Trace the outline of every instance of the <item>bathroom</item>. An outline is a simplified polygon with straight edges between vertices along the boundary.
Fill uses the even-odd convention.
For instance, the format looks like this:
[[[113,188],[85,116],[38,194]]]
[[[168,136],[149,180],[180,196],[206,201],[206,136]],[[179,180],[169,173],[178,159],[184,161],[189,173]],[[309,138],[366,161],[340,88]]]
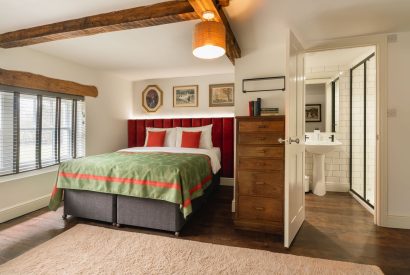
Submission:
[[[376,180],[376,65],[375,46],[307,53],[305,59],[305,141],[306,147],[305,170],[305,191],[320,196],[325,196],[327,192],[342,192],[349,193],[361,204],[372,213],[374,213]]]

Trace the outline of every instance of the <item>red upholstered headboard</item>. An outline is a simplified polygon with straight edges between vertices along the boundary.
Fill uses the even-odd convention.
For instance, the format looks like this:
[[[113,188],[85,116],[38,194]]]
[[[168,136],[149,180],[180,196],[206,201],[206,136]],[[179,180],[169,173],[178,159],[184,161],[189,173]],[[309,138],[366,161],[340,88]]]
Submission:
[[[214,147],[219,147],[221,151],[221,158],[222,156],[221,165],[222,166],[221,175],[223,177],[233,178],[234,156],[234,120],[233,116],[228,118],[209,118],[177,119],[148,119],[128,120],[128,147],[140,147],[144,146],[146,130],[146,127],[166,128],[179,127],[198,127],[213,124],[212,131],[212,140]]]

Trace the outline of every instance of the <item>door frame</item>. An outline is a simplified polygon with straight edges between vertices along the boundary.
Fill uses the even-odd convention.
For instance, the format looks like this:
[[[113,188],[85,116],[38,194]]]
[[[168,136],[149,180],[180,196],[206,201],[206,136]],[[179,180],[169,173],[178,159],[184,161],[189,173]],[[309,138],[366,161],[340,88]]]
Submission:
[[[388,130],[387,120],[388,106],[387,102],[388,98],[387,90],[388,56],[388,44],[387,35],[376,35],[336,39],[311,43],[306,49],[305,53],[313,52],[351,48],[357,47],[376,46],[376,60],[377,74],[376,95],[377,99],[376,116],[377,121],[376,138],[376,185],[374,224],[381,226],[394,227],[392,219],[388,215]]]

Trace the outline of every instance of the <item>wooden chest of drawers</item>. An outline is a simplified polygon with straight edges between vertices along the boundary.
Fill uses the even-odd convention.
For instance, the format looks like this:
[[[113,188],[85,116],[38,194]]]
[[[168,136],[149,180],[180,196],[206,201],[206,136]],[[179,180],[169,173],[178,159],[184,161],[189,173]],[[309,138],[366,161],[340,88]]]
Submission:
[[[285,116],[276,116],[272,117],[236,117],[237,128],[236,137],[236,153],[237,157],[236,164],[235,195],[235,227],[242,229],[276,233],[283,234],[284,174],[284,146],[278,142],[278,138],[285,138]]]

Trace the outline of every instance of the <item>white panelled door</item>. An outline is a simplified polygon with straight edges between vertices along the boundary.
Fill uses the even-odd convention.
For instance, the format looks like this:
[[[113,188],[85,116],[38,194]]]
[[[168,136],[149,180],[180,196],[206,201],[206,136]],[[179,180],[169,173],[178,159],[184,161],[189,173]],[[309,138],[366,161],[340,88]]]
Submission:
[[[305,129],[305,102],[304,79],[304,51],[301,44],[292,32],[290,32],[287,47],[287,84],[285,105],[286,113],[286,127],[285,152],[285,193],[284,234],[284,247],[290,247],[305,218],[305,197],[304,188],[305,158],[304,137]]]

